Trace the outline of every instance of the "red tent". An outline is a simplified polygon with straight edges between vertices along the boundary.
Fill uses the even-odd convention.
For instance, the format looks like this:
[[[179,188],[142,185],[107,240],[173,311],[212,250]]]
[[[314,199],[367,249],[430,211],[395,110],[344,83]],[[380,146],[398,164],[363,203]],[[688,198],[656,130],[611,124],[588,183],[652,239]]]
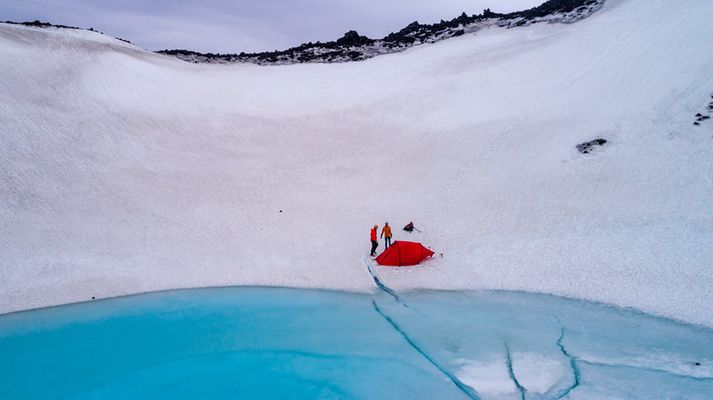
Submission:
[[[430,257],[435,253],[417,242],[399,241],[395,241],[392,245],[376,258],[376,262],[381,265],[394,266],[406,266],[417,265],[426,258]]]

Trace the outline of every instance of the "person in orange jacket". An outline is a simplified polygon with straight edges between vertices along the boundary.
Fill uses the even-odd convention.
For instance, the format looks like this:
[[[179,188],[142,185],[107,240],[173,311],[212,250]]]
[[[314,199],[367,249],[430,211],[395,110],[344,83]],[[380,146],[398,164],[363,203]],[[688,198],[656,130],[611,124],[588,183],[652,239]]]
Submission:
[[[378,225],[374,225],[374,226],[371,230],[370,235],[372,247],[371,248],[371,254],[370,254],[372,257],[375,256],[377,247],[378,247],[377,235]]]
[[[389,222],[385,222],[385,224],[383,228],[382,227],[381,235],[385,240],[385,249],[389,249],[387,248],[391,245],[391,241],[392,235],[391,228],[388,223]]]

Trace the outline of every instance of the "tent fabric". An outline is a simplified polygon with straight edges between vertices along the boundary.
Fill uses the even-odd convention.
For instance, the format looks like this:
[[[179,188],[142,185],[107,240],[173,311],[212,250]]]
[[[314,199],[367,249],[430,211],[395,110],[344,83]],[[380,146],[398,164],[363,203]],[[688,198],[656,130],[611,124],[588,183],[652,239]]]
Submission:
[[[425,259],[432,256],[434,252],[425,247],[421,243],[404,241],[395,241],[392,245],[376,258],[376,262],[380,265],[391,266],[407,266],[416,265]]]

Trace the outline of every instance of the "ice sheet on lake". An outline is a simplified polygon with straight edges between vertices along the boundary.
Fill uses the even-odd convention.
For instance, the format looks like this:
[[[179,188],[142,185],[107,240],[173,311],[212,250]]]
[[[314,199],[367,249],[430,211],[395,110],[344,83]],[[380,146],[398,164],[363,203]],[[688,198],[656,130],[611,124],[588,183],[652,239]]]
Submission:
[[[246,398],[405,398],[558,399],[640,398],[669,397],[704,400],[713,390],[713,330],[597,304],[554,297],[513,292],[444,292],[434,291],[399,293],[400,302],[385,293],[374,296],[336,292],[256,288],[223,288],[158,293],[0,316],[0,390],[6,399],[68,397],[90,399],[150,397],[167,398],[226,397],[237,393]]]
[[[472,386],[482,398],[598,398],[607,397],[634,398],[651,398],[666,393],[673,397],[705,399],[713,392],[713,333],[703,328],[680,324],[639,313],[592,303],[514,292],[413,292],[400,294],[400,298],[409,305],[410,310],[383,299],[385,313],[396,315],[401,327],[435,359],[452,370],[464,382]]]

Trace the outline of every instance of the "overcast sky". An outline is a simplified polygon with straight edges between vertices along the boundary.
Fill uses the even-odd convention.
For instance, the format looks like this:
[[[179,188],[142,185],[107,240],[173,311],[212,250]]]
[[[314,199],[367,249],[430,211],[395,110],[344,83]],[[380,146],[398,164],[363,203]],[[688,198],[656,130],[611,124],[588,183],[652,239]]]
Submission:
[[[139,46],[151,50],[182,48],[207,52],[220,52],[261,51],[287,48],[304,42],[335,40],[351,28],[370,37],[379,38],[416,20],[427,24],[455,17],[465,10],[468,14],[479,13],[487,7],[496,12],[516,11],[538,5],[545,0],[155,0],[0,0],[0,20],[23,21],[38,20],[87,28],[92,27],[107,34],[127,39]]]

